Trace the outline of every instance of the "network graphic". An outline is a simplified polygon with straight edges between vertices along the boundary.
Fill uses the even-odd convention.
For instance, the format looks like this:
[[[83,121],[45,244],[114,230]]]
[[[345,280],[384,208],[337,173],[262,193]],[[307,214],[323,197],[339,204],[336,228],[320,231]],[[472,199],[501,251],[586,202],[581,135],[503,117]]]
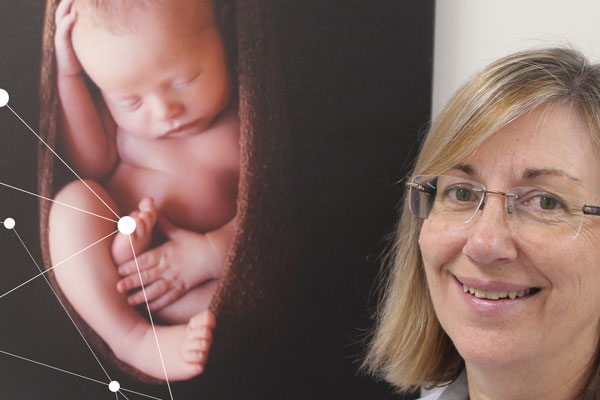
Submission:
[[[40,278],[44,279],[82,340],[82,345],[89,350],[107,380],[97,379],[28,358],[0,349],[0,355],[6,356],[66,374],[76,378],[83,379],[106,387],[107,396],[114,395],[116,399],[122,398],[129,400],[135,398],[148,398],[158,400],[166,400],[122,387],[118,380],[113,379],[83,334],[79,329],[71,315],[50,283],[46,274],[89,249],[119,233],[128,235],[143,293],[145,299],[146,307],[156,343],[156,347],[161,363],[170,399],[174,399],[160,347],[141,274],[131,237],[136,228],[136,221],[129,216],[119,217],[94,191],[17,113],[9,104],[9,93],[5,90],[0,88],[0,112],[7,110],[20,120],[27,129],[31,133],[54,154],[54,156],[70,170],[78,180],[82,182],[118,219],[112,220],[116,225],[115,231],[101,238],[63,260],[62,260],[44,270],[37,261],[17,230],[18,222],[11,215],[0,222],[5,229],[12,231],[37,269],[39,273],[9,290],[0,294],[0,300],[6,296],[20,289],[31,282]],[[48,198],[35,193],[0,181],[0,186],[48,201],[57,203],[63,206],[100,218],[106,218],[83,209]]]

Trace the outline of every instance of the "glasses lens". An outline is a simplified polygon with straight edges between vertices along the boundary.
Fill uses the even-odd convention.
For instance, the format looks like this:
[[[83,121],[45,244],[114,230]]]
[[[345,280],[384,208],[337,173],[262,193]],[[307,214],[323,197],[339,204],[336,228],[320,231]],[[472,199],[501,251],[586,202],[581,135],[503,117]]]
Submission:
[[[557,235],[576,235],[581,226],[583,215],[580,209],[574,206],[578,202],[571,196],[553,193],[532,187],[521,187],[511,189],[510,193],[518,196],[509,200],[512,205],[516,217],[514,222],[523,225],[518,228],[530,235],[538,235],[551,233]]]
[[[437,176],[415,176],[411,182],[414,185],[409,188],[409,208],[412,213],[417,216],[424,219],[428,218],[430,212],[436,195]]]
[[[438,175],[440,176],[418,176],[413,179],[413,184],[410,190],[410,208],[412,213],[422,218],[427,218],[433,216],[450,220],[452,222],[456,221],[465,222],[471,218],[479,207],[481,203],[485,188],[479,183],[462,178],[451,176]]]

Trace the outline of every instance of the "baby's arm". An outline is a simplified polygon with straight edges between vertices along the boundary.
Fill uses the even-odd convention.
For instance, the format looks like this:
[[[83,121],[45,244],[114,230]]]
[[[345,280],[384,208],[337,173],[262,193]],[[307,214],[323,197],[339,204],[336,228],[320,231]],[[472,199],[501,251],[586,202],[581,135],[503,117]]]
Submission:
[[[71,39],[71,33],[77,18],[75,10],[70,9],[74,0],[62,0],[57,9],[55,17],[56,21],[55,48],[56,53],[58,94],[61,102],[61,146],[67,158],[77,172],[81,174],[83,178],[102,179],[111,171],[117,159],[114,127],[104,126],[101,118],[84,79],[83,70],[74,51]]]

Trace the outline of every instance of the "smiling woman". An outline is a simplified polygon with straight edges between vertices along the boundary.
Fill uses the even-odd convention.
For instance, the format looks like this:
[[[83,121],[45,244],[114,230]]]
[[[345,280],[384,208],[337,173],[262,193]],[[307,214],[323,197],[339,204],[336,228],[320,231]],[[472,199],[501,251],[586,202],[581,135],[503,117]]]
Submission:
[[[365,365],[372,372],[380,375],[403,391],[423,385],[448,386],[439,399],[509,399],[538,398],[551,399],[600,398],[598,382],[598,357],[600,313],[599,268],[600,219],[598,215],[600,171],[600,66],[590,65],[582,55],[570,49],[547,49],[519,53],[499,60],[474,77],[455,95],[428,134],[407,187],[407,194],[377,325]],[[426,398],[433,399],[441,395],[435,392]]]

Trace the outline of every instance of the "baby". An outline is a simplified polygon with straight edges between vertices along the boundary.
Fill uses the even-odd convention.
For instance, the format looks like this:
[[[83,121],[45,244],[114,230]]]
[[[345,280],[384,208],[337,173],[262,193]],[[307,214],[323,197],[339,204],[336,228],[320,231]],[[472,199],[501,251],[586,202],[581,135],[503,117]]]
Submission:
[[[59,146],[68,163],[85,181],[71,182],[57,194],[56,200],[96,214],[98,218],[55,204],[51,210],[49,224],[50,252],[53,264],[69,259],[53,271],[60,287],[75,309],[109,346],[117,358],[159,380],[165,378],[151,323],[131,306],[145,302],[140,292],[127,296],[127,291],[141,286],[136,272],[120,269],[131,276],[122,277],[116,267],[133,259],[132,245],[137,256],[154,245],[153,234],[155,224],[174,242],[193,251],[179,256],[195,257],[192,268],[170,265],[161,258],[153,269],[139,261],[143,280],[153,317],[169,325],[155,327],[169,381],[188,379],[202,372],[215,325],[214,316],[206,309],[216,287],[234,231],[239,170],[239,123],[236,106],[231,99],[231,88],[224,47],[218,25],[221,19],[210,0],[62,0],[57,9],[55,41],[58,91],[62,107]],[[115,231],[120,212],[131,215],[137,227],[131,236],[117,233],[112,242],[103,240],[69,260],[73,254]],[[99,93],[90,93],[85,74],[94,84]]]

